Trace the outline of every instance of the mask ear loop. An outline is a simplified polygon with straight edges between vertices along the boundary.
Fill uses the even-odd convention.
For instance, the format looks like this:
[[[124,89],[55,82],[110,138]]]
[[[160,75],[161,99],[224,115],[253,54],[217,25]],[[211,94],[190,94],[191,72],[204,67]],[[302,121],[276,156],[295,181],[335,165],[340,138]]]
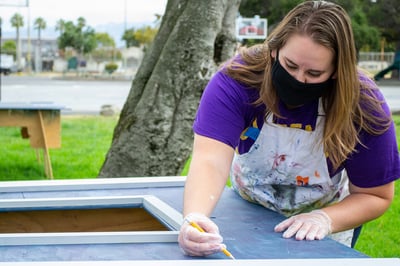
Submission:
[[[276,52],[276,56],[275,60],[279,61],[279,49],[277,49]]]

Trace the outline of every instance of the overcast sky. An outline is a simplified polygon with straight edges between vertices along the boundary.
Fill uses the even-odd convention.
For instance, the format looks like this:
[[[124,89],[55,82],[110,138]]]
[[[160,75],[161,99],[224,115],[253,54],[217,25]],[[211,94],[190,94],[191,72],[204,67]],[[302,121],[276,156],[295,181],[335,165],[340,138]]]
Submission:
[[[10,19],[16,12],[20,13],[24,18],[25,28],[28,22],[28,14],[32,25],[36,17],[42,17],[46,22],[48,27],[54,27],[57,20],[62,19],[67,21],[71,20],[75,23],[78,17],[85,17],[87,25],[95,28],[98,25],[113,23],[125,23],[125,16],[128,29],[134,24],[144,24],[153,22],[156,19],[155,14],[163,14],[168,0],[75,0],[0,0],[0,16],[3,22],[1,27],[5,31],[16,31],[11,26]],[[29,11],[27,7],[15,7],[9,5],[18,3],[23,5],[28,2],[29,4]]]

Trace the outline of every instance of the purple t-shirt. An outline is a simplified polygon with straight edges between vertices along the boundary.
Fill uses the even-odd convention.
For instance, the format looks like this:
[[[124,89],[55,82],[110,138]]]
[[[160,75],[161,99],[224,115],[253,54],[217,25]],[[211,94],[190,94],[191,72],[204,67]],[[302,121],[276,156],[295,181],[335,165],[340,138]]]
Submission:
[[[259,94],[257,90],[250,88],[231,78],[220,70],[212,78],[204,91],[193,126],[194,133],[220,141],[236,149],[240,154],[246,153],[254,142],[264,122],[264,115],[265,109],[264,105],[255,105],[254,101],[258,98]],[[384,134],[377,136],[370,135],[363,131],[360,134],[360,139],[365,146],[358,144],[356,148],[358,152],[353,153],[338,170],[334,171],[328,158],[328,166],[331,177],[341,170],[346,169],[349,179],[354,185],[367,188],[383,185],[400,178],[400,161],[393,122],[390,127]],[[318,113],[318,100],[295,109],[288,109],[281,103],[279,107],[284,119],[274,118],[275,123],[282,124],[307,130],[314,130]],[[375,90],[375,96],[384,101],[384,97],[379,90]],[[389,116],[390,111],[386,101],[382,106]],[[359,79],[368,79],[362,74]]]

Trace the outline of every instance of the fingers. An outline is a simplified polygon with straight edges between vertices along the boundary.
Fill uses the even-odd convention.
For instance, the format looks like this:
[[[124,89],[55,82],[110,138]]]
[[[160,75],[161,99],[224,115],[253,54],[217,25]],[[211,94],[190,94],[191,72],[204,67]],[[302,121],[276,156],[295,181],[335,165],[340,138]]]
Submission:
[[[282,232],[292,225],[295,220],[294,216],[289,218],[283,221],[277,225],[275,226],[274,231],[277,232]]]
[[[294,236],[296,240],[320,240],[322,239],[331,232],[331,221],[328,215],[321,210],[310,212],[293,216],[289,218],[278,224],[275,228],[275,232],[285,232],[281,235],[285,238],[290,238]]]
[[[282,236],[285,238],[290,238],[296,235],[296,239],[298,240],[302,240],[305,238],[303,237],[302,239],[303,234],[306,233],[307,226],[301,221],[297,220],[295,220],[287,229],[283,234]]]
[[[192,256],[205,256],[213,254],[221,251],[222,247],[222,242],[223,240],[221,236],[217,234],[202,232],[198,231],[192,227],[186,226],[183,232],[181,231],[179,242],[180,246],[184,250],[185,254]]]
[[[217,225],[207,218],[209,220],[205,220],[203,219],[197,220],[197,224],[206,232],[215,234],[219,235],[219,229]]]
[[[316,240],[316,235],[319,230],[319,227],[313,224],[307,223],[303,223],[301,227],[297,230],[296,237],[295,235],[296,240],[305,240],[303,239],[310,240]]]
[[[224,246],[222,243],[223,239],[219,232],[217,225],[204,215],[200,214],[191,214],[185,217],[185,221],[182,226],[180,232],[178,239],[179,244],[184,253],[191,256],[205,256],[210,255],[214,253],[220,252]],[[190,221],[195,222],[200,228],[196,228],[189,224]]]

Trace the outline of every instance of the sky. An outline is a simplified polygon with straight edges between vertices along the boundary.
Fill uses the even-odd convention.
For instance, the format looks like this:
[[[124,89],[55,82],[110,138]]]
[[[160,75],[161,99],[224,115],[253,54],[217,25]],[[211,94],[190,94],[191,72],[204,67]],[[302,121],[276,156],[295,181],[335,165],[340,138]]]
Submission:
[[[15,28],[11,28],[10,18],[16,13],[20,13],[24,18],[24,24],[27,32],[28,16],[30,19],[31,26],[36,18],[41,17],[46,21],[48,32],[51,28],[53,32],[57,20],[62,19],[76,23],[78,17],[84,17],[88,26],[94,27],[97,32],[97,27],[108,24],[122,24],[119,26],[124,27],[126,22],[127,28],[136,27],[136,25],[150,24],[156,20],[155,14],[164,14],[167,2],[167,0],[75,0],[0,0],[0,16],[2,19],[2,28],[3,34],[13,32],[15,36]],[[16,7],[11,5],[16,3],[20,5],[25,5],[24,7]],[[27,8],[25,3],[29,3],[29,8]],[[25,32],[22,28],[21,35]],[[44,38],[46,33],[44,31]]]

